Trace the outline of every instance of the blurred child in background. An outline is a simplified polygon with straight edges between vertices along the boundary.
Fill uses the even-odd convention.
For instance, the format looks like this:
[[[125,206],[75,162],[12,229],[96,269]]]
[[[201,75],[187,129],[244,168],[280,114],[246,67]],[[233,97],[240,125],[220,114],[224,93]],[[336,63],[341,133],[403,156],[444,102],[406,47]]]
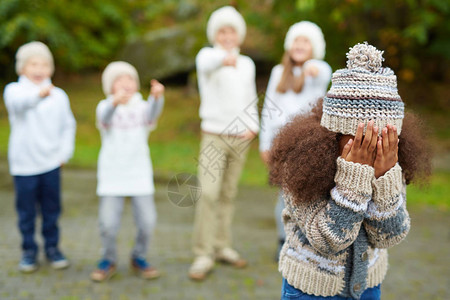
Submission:
[[[296,115],[308,113],[318,100],[325,95],[331,76],[331,67],[323,60],[325,53],[325,41],[321,29],[314,23],[307,21],[302,21],[291,26],[286,34],[284,46],[285,51],[281,63],[273,68],[271,74],[266,92],[265,100],[261,118],[260,145],[260,151],[261,157],[266,165],[272,141],[280,129]],[[275,216],[278,233],[278,253],[285,240],[285,233],[281,218],[281,213],[284,207],[283,193],[280,191],[275,209]]]
[[[31,42],[19,47],[16,56],[16,71],[19,76],[18,82],[14,82],[7,85],[4,92],[4,98],[9,117],[11,129],[9,144],[8,157],[10,172],[14,179],[16,199],[16,208],[18,215],[18,224],[22,237],[22,258],[19,264],[19,270],[23,272],[34,272],[38,267],[38,247],[34,238],[36,217],[39,212],[42,217],[42,231],[45,255],[53,268],[62,269],[69,266],[69,262],[59,248],[59,233],[58,220],[61,213],[61,196],[60,177],[61,167],[73,156],[76,125],[70,106],[68,97],[63,90],[52,85],[51,78],[54,72],[53,56],[47,46],[40,42]]]
[[[213,12],[207,24],[207,32],[208,40],[214,46],[201,49],[196,58],[196,63],[200,96],[201,100],[200,109],[201,126],[202,134],[198,164],[198,174],[202,190],[201,196],[196,206],[196,211],[193,235],[193,250],[195,257],[189,271],[189,277],[195,280],[203,280],[212,269],[216,260],[228,263],[241,269],[248,263],[232,248],[231,227],[234,207],[233,203],[242,169],[245,162],[250,142],[257,134],[259,125],[255,79],[255,64],[249,57],[241,55],[239,47],[243,43],[246,31],[246,24],[241,15],[233,7],[225,6]]]
[[[91,274],[91,279],[95,281],[103,281],[115,274],[117,261],[116,239],[119,228],[125,197],[131,197],[134,218],[137,229],[135,244],[131,254],[130,261],[132,269],[145,279],[151,279],[159,276],[158,270],[149,264],[146,259],[147,251],[157,218],[154,201],[154,189],[152,165],[148,143],[148,137],[150,132],[154,127],[163,107],[164,101],[164,86],[156,80],[152,80],[150,94],[148,101],[143,100],[142,96],[139,92],[139,78],[136,69],[128,63],[119,61],[110,63],[105,69],[102,75],[103,90],[107,98],[99,103],[96,110],[97,124],[100,131],[102,143],[98,161],[98,177],[97,193],[100,198],[99,211],[99,225],[102,245],[103,255],[96,268]]]

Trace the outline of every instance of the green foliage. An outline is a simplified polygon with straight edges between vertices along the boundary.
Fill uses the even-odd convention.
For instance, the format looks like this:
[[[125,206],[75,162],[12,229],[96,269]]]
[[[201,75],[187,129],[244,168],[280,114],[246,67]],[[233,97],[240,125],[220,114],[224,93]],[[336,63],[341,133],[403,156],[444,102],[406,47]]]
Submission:
[[[72,0],[68,1],[54,0],[2,0],[0,4],[0,65],[10,73],[0,75],[10,75],[12,68],[12,58],[20,45],[33,40],[40,40],[49,46],[55,57],[57,66],[70,71],[76,71],[91,67],[97,67],[104,66],[117,52],[127,35],[133,31],[133,24],[130,17],[134,10],[139,7],[139,1],[117,0],[90,1],[86,0]]]
[[[314,21],[323,29],[327,43],[326,59],[334,69],[343,67],[348,48],[358,42],[367,41],[385,51],[386,64],[395,70],[402,81],[413,81],[419,79],[444,81],[448,73],[448,62],[450,58],[450,21],[450,2],[438,0],[308,0],[246,1],[242,0],[230,1],[171,0],[157,1],[133,0],[109,0],[99,1],[77,0],[1,0],[0,5],[0,78],[10,77],[13,73],[13,59],[15,52],[20,45],[31,40],[41,40],[49,45],[55,56],[58,68],[68,71],[83,71],[87,69],[101,69],[118,54],[127,39],[140,39],[147,31],[186,25],[206,29],[206,22],[211,12],[220,6],[234,4],[243,15],[248,25],[248,34],[243,50],[259,61],[278,62],[282,56],[284,35],[291,24],[302,20]]]
[[[444,81],[444,74],[448,74],[447,68],[450,57],[450,43],[448,39],[450,32],[450,24],[448,20],[450,16],[450,2],[437,0],[382,0],[348,0],[344,1],[332,0],[297,0],[297,14],[320,25],[324,31],[327,42],[327,57],[333,65],[337,63],[342,66],[345,58],[342,54],[346,52],[349,47],[359,42],[366,41],[375,45],[385,51],[386,64],[398,72],[400,79],[407,82],[416,79],[432,79]]]

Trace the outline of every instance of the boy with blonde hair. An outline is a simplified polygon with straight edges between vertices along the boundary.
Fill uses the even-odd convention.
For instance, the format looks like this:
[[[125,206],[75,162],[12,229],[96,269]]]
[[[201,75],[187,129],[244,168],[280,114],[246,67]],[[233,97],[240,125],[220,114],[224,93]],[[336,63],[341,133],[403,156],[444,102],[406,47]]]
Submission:
[[[18,224],[22,237],[22,248],[23,254],[18,269],[23,272],[34,272],[38,267],[37,257],[38,253],[38,246],[34,239],[36,217],[39,210],[42,216],[42,233],[45,243],[45,253],[53,268],[60,269],[68,267],[69,262],[58,248],[59,240],[59,234],[58,221],[61,211],[60,178],[60,167],[73,156],[76,123],[71,111],[68,97],[62,89],[53,86],[51,80],[54,70],[54,66],[52,54],[46,45],[40,42],[31,42],[19,47],[16,56],[16,71],[19,76],[18,81],[8,84],[4,91],[4,98],[9,117],[11,129],[9,144],[8,157],[10,172],[14,179],[16,198],[16,209],[18,213]]]

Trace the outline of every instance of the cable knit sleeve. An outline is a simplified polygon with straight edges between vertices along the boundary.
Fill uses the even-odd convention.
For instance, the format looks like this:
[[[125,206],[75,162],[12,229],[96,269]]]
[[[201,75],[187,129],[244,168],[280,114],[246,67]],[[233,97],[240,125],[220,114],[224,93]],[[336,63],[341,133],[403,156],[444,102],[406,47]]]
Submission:
[[[372,196],[372,180],[374,177],[374,169],[370,166],[346,161],[341,158],[337,158],[337,171],[335,177],[335,186],[330,193],[330,197],[326,200],[317,200],[307,204],[296,205],[291,201],[286,201],[286,215],[292,217],[306,236],[311,245],[318,251],[325,255],[334,254],[350,246],[356,239],[360,230],[368,204]]]
[[[379,178],[372,181],[373,191],[372,201],[369,202],[367,211],[365,216],[364,225],[370,242],[377,248],[386,248],[391,247],[401,242],[406,236],[410,228],[410,220],[408,212],[406,208],[406,185],[402,177],[402,170],[399,164],[396,165]]]

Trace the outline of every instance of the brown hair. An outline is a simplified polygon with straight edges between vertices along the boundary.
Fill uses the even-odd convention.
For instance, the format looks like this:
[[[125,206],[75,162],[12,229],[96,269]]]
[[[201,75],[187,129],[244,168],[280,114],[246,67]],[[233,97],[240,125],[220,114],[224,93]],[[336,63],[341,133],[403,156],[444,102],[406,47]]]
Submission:
[[[293,71],[294,65],[295,67],[295,62],[291,58],[287,50],[283,56],[281,64],[283,65],[284,69],[279,83],[276,90],[280,93],[286,93],[290,88],[296,93],[300,93],[304,85],[305,76],[303,71],[300,76],[294,76]]]
[[[336,171],[336,159],[340,155],[339,142],[341,134],[330,131],[320,125],[322,113],[322,101],[321,99],[309,114],[297,116],[283,128],[274,140],[269,159],[270,171],[270,182],[280,186],[291,194],[297,202],[313,201],[326,196],[335,185],[334,178]],[[431,157],[428,145],[423,136],[422,124],[414,114],[406,113],[403,122],[402,130],[399,140],[398,162],[402,168],[407,184],[413,181],[427,178],[431,173]]]

